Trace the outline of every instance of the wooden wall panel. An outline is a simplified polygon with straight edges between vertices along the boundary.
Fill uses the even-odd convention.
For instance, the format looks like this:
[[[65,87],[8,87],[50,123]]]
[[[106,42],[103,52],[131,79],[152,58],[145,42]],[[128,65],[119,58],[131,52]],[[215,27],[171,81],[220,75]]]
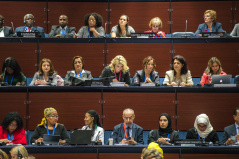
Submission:
[[[68,71],[72,70],[72,61],[73,57],[78,55],[83,57],[84,62],[85,64],[84,69],[90,71],[91,71],[93,77],[99,77],[104,67],[103,65],[104,63],[104,56],[103,52],[104,48],[104,43],[100,44],[94,43],[64,43],[42,43],[40,46],[41,51],[40,56],[40,60],[43,58],[47,58],[51,59],[55,69],[58,73],[60,75],[64,78],[67,72]]]
[[[50,20],[49,27],[49,33],[52,25],[57,25],[59,24],[58,20],[60,15],[63,14],[67,15],[69,19],[69,21],[68,25],[72,27],[76,27],[77,33],[81,27],[84,26],[84,17],[86,14],[95,12],[99,14],[103,17],[103,22],[102,26],[104,27],[108,17],[108,14],[106,10],[108,7],[108,3],[102,2],[48,2],[49,10],[49,22]]]
[[[1,54],[0,59],[0,66],[2,70],[2,65],[4,61],[7,57],[11,57],[15,58],[18,62],[22,70],[23,74],[27,77],[33,77],[34,74],[37,70],[36,63],[37,65],[37,55],[35,51],[37,48],[37,44],[35,43],[0,43],[0,50]]]
[[[173,125],[174,128],[174,103],[173,105],[174,98],[174,94],[172,93],[104,93],[104,103],[103,107],[104,109],[103,113],[105,118],[104,119],[104,129],[107,130],[112,130],[114,126],[123,122],[122,115],[123,110],[127,108],[132,108],[135,112],[135,118],[134,123],[138,124],[140,126],[145,130],[150,130],[159,128],[158,127],[158,119],[160,114],[163,113],[167,113],[171,116]]]
[[[217,16],[216,21],[222,23],[222,28],[228,32],[231,32],[232,26],[230,22],[230,21],[232,17],[232,10],[231,12],[232,2],[230,1],[200,1],[198,2],[172,2],[172,10],[173,8],[172,17],[172,22],[173,20],[172,29],[172,33],[175,32],[183,32],[185,31],[186,21],[186,19],[188,24],[187,31],[190,32],[196,32],[197,29],[199,25],[200,24],[204,23],[204,18],[203,20],[204,12],[209,9],[214,10],[217,12]]]
[[[36,126],[40,123],[44,115],[43,113],[45,108],[50,107],[51,107],[55,108],[58,112],[59,118],[58,122],[64,124],[67,130],[71,130],[76,128],[80,128],[85,125],[84,124],[84,120],[85,114],[87,111],[92,109],[97,111],[100,115],[101,113],[101,106],[99,102],[101,98],[100,93],[30,93],[29,98],[31,102],[30,106],[29,107],[29,113],[30,117],[29,122],[29,128],[30,130],[34,130]]]
[[[1,1],[0,3],[1,9],[1,13],[5,18],[5,26],[12,26],[11,22],[13,22],[14,28],[16,28],[20,26],[24,26],[25,25],[23,21],[24,17],[24,15],[29,14],[33,14],[35,18],[35,26],[39,26],[44,28],[45,32],[46,30],[46,23],[43,22],[46,21],[46,14],[45,10],[46,6],[46,2],[40,2],[36,1],[34,2],[24,1],[26,2],[20,1],[10,1],[12,2],[5,1]]]
[[[239,23],[239,1],[237,1],[235,0],[235,7],[236,7],[234,16],[235,20],[235,24]],[[234,27],[234,26],[233,25],[233,27]],[[232,31],[232,30],[231,29],[231,31]]]
[[[48,158],[53,159],[62,159],[77,158],[92,159],[97,159],[97,154],[95,153],[49,153],[41,154],[43,153],[39,153],[35,154],[29,154],[31,155],[38,159],[44,159]]]
[[[217,93],[219,94],[213,93],[177,93],[177,98],[179,102],[178,107],[178,129],[181,130],[187,130],[194,127],[194,123],[196,116],[202,113],[204,113],[208,115],[210,119],[210,121],[213,127],[216,131],[224,131],[224,127],[228,126],[234,123],[235,122],[233,118],[233,112],[234,108],[238,107],[239,103],[238,101],[239,95],[238,93]]]
[[[239,57],[238,50],[239,48],[237,43],[199,43],[181,44],[178,43],[174,44],[174,49],[176,53],[176,55],[181,55],[185,57],[187,61],[189,70],[191,70],[191,73],[193,77],[201,77],[203,73],[207,66],[207,64],[210,58],[215,56],[216,57],[221,61],[222,67],[224,71],[228,74],[230,74],[234,77],[235,75],[239,74],[239,63],[238,61]]]
[[[24,127],[26,130],[26,104],[24,103],[26,99],[26,93],[0,93],[1,108],[0,115],[0,119],[1,123],[3,119],[7,114],[7,113],[12,112],[18,112],[21,117],[23,121]]]
[[[149,30],[149,26],[148,25],[151,19],[155,17],[159,17],[162,21],[163,25],[162,31],[169,33],[169,26],[167,23],[169,19],[169,11],[168,13],[169,6],[169,2],[139,2],[141,3],[133,2],[117,2],[109,4],[112,11],[110,13],[110,18],[111,24],[110,28],[118,24],[118,21],[120,17],[120,15],[125,14],[129,16],[129,25],[133,27],[134,28],[136,32],[143,32]]]
[[[143,69],[143,59],[148,56],[152,56],[155,60],[157,65],[156,67],[156,71],[158,71],[160,77],[165,77],[165,72],[170,69],[170,65],[172,56],[171,56],[170,52],[171,48],[171,44],[160,43],[148,44],[137,43],[132,44],[126,43],[119,43],[115,44],[107,44],[107,49],[109,50],[109,54],[107,56],[107,64],[110,64],[111,61],[115,56],[120,55],[124,56],[130,69],[130,74],[132,78],[137,70],[139,70]]]

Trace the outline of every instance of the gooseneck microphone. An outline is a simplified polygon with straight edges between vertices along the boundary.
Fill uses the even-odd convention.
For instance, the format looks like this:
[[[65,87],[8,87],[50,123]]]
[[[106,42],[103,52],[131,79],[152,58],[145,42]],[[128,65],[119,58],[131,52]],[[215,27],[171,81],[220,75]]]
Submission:
[[[11,23],[13,31],[14,33],[15,31],[14,26],[12,21]]]

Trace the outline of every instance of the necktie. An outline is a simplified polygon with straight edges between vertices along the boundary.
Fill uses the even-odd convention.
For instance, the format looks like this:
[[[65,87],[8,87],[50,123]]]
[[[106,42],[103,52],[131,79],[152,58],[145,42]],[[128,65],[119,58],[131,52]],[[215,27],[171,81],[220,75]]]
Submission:
[[[131,127],[127,127],[127,137],[130,137],[130,132],[129,134],[130,128]]]

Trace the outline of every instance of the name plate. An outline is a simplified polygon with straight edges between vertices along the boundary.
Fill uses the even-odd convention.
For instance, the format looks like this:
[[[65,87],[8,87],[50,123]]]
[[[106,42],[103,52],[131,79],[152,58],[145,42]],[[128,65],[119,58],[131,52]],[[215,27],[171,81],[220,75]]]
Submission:
[[[223,32],[203,32],[202,35],[202,37],[212,38],[216,38],[225,37],[225,33]]]
[[[155,34],[151,33],[131,33],[131,37],[134,38],[153,38],[153,35]]]
[[[91,86],[94,87],[100,87],[104,86],[104,83],[101,81],[92,81]]]
[[[38,32],[18,32],[17,35],[18,37],[29,38],[33,38],[40,37],[40,33]]]

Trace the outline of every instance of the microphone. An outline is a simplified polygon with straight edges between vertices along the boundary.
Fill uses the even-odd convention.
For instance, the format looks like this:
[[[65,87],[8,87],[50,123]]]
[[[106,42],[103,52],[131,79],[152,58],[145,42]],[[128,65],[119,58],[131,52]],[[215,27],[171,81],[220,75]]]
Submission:
[[[185,33],[185,34],[180,37],[185,38],[187,38],[191,36],[186,34],[187,30],[187,20],[186,20]]]
[[[13,31],[14,33],[15,31],[14,26],[12,21],[11,23]]]

